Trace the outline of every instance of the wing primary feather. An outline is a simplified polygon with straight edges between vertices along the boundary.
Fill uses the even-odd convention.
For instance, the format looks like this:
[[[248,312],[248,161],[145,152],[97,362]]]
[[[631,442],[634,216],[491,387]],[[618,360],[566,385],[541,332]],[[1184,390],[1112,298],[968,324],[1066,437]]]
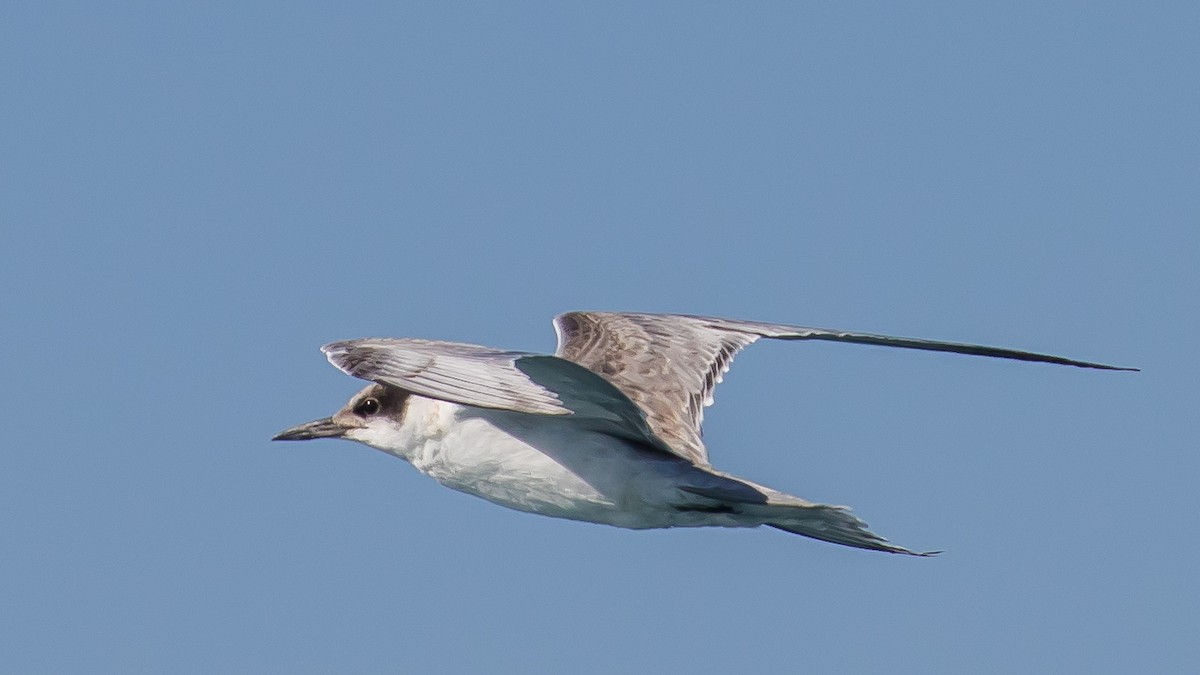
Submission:
[[[559,415],[572,413],[562,403],[556,393],[532,381],[515,367],[515,362],[527,354],[522,352],[502,351],[470,344],[411,339],[368,338],[328,343],[321,349],[333,365],[354,377],[381,382],[424,396],[472,406],[506,409],[525,413]]]
[[[761,338],[788,340],[821,340],[954,353],[1113,371],[1138,371],[1134,368],[1121,367],[1045,354],[973,344],[900,337],[848,331],[687,315],[592,312],[567,312],[555,318],[554,325],[559,340],[556,355],[583,366],[610,381],[642,409],[653,432],[683,457],[699,458],[698,464],[707,465],[707,452],[700,437],[704,408],[711,404],[714,389],[740,350]]]
[[[1067,358],[1058,356],[1012,349],[965,343],[950,342],[823,329],[804,329],[791,333],[782,332],[764,335],[764,337],[787,340],[798,340],[811,339],[902,348],[918,350],[945,352],[1070,366],[1084,368],[1105,370],[1139,372],[1138,368],[1124,367]]]

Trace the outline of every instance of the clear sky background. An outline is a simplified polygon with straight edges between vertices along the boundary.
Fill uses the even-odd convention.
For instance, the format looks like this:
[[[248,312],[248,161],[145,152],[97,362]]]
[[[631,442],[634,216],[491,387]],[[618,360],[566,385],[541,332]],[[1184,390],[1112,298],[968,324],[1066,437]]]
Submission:
[[[576,672],[1063,673],[1195,672],[1200,659],[1198,510],[1200,375],[1200,12],[1195,3],[507,3],[8,3],[0,11],[0,614],[0,669],[9,672]],[[992,344],[1144,368],[1136,375],[829,343],[757,344],[740,357],[707,418],[706,437],[717,467],[816,500],[845,504],[899,545],[947,552],[924,560],[849,549],[768,530],[630,531],[519,514],[443,488],[394,458],[348,442],[269,443],[277,430],[333,412],[361,385],[328,366],[316,348],[333,339],[383,335],[440,338],[551,352],[553,314],[570,309],[679,311]]]

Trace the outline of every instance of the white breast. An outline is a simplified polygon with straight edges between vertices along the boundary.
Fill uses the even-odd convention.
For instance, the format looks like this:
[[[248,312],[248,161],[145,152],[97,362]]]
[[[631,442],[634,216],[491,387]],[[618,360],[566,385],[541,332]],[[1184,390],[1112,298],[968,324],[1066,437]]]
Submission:
[[[473,494],[510,508],[553,516],[636,528],[663,526],[662,517],[674,511],[666,506],[674,497],[674,477],[681,469],[678,462],[639,450],[611,436],[582,430],[567,417],[541,416],[474,408],[413,396],[409,401],[403,423],[385,446],[371,444],[411,462],[417,469],[450,488]]]

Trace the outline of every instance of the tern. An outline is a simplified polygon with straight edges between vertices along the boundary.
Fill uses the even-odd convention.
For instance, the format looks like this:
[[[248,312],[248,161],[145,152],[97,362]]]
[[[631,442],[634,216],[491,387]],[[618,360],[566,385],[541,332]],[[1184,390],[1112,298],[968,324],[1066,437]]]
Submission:
[[[571,311],[553,319],[559,343],[554,355],[502,350],[471,344],[420,339],[370,338],[332,342],[321,349],[331,363],[345,373],[371,382],[334,415],[286,429],[272,440],[349,439],[401,458],[443,485],[516,510],[631,529],[710,526],[772,528],[850,547],[921,556],[936,554],[905,549],[870,531],[847,507],[812,502],[714,469],[701,436],[703,413],[737,352],[760,339],[824,340],[986,356],[1105,370],[1136,370],[1004,348],[836,330],[686,315]]]

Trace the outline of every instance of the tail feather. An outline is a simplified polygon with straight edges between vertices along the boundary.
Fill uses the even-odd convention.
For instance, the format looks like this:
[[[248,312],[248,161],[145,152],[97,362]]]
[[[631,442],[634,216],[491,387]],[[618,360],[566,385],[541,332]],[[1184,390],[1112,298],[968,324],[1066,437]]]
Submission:
[[[813,504],[809,506],[784,506],[774,507],[781,512],[778,517],[764,523],[770,527],[820,540],[858,548],[924,557],[936,555],[941,551],[917,552],[889,543],[887,539],[867,529],[867,524],[851,514],[846,507]]]
[[[917,552],[889,543],[887,539],[869,530],[867,524],[850,513],[847,507],[815,503],[744,480],[716,472],[705,471],[703,479],[679,488],[684,492],[711,500],[705,507],[728,506],[735,512],[751,517],[760,524],[815,539],[857,548],[924,557],[936,555],[942,551]]]

